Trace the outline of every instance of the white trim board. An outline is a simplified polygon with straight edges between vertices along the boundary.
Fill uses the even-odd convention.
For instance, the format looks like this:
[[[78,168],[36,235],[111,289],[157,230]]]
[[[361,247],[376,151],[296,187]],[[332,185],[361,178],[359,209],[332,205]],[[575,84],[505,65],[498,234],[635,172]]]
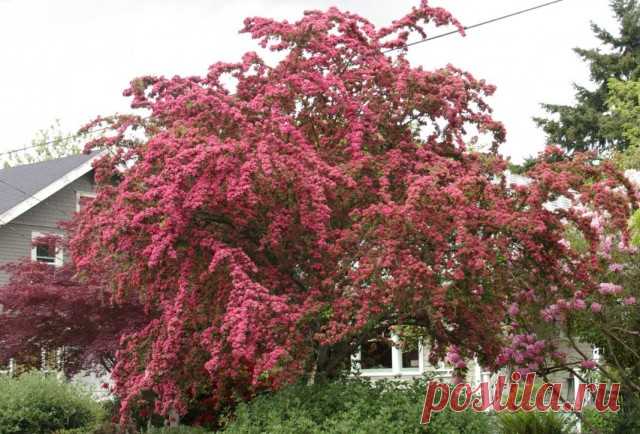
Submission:
[[[96,198],[98,194],[94,191],[76,191],[75,193],[76,205],[76,212],[78,212],[81,210],[80,201],[81,198],[84,197]]]
[[[102,157],[106,151],[101,151],[74,169],[70,171],[63,176],[27,198],[12,208],[0,214],[0,226],[9,223],[27,211],[45,200],[65,187],[89,172],[93,169],[93,162]]]

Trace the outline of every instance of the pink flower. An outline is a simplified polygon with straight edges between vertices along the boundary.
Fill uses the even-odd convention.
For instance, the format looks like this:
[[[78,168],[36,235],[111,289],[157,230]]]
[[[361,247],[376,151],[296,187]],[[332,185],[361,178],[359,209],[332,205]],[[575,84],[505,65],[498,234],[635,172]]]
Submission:
[[[519,308],[517,304],[515,303],[514,303],[509,307],[508,312],[510,316],[514,316],[518,314],[519,312]]]
[[[567,354],[563,352],[558,351],[554,351],[552,354],[552,357],[557,360],[565,362],[564,361],[566,360]]]
[[[596,362],[592,360],[585,360],[581,362],[580,365],[583,369],[595,369],[597,366]]]
[[[602,233],[603,227],[602,223],[602,219],[598,216],[594,216],[591,221],[591,222],[590,226],[599,233]]]
[[[557,304],[553,304],[548,307],[542,310],[541,313],[542,316],[545,321],[550,322],[554,320],[556,320],[560,318],[560,306]],[[565,303],[564,300],[559,300],[563,303]]]
[[[462,359],[458,352],[458,351],[457,347],[453,346],[449,349],[449,350],[446,356],[446,358],[451,364],[456,365],[462,361]]]
[[[623,264],[615,263],[609,265],[609,271],[614,272],[620,272],[623,270],[624,266]]]
[[[605,256],[609,257],[612,249],[612,236],[608,236],[604,238],[601,248]]]
[[[604,295],[612,294],[616,294],[621,293],[623,289],[622,286],[611,283],[606,283],[604,282],[599,284],[599,292]]]
[[[586,304],[584,300],[582,299],[576,299],[573,304],[573,307],[577,310],[583,310],[586,308]]]
[[[591,308],[592,312],[596,313],[601,312],[602,308],[602,305],[596,302],[595,302],[591,304]]]
[[[636,298],[632,296],[628,296],[630,297],[626,297],[623,302],[624,302],[625,305],[632,305],[636,304]]]

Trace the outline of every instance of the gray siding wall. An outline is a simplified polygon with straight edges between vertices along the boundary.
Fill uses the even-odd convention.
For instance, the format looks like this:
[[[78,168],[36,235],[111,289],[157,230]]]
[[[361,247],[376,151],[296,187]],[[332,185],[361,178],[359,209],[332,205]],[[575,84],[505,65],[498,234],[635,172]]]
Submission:
[[[19,260],[31,256],[31,246],[32,232],[64,234],[58,226],[59,222],[70,219],[76,210],[76,192],[94,192],[92,173],[90,173],[78,179],[4,226],[0,226],[0,265]],[[0,286],[8,281],[8,275],[0,270]]]

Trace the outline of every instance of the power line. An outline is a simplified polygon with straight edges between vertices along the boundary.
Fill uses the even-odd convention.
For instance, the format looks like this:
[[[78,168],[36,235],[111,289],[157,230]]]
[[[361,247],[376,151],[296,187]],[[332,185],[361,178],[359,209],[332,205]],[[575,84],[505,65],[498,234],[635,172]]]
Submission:
[[[44,142],[39,143],[8,151],[0,152],[0,157],[11,154],[25,151],[26,150],[35,148],[40,146],[52,144],[59,141],[75,138],[80,136],[77,134],[67,136],[63,137],[58,137],[54,139]],[[98,129],[89,131],[88,130],[87,134],[102,132],[111,129],[111,127],[106,127]]]
[[[562,2],[563,0],[554,0],[525,9],[497,17],[485,21],[462,27],[465,31],[509,18],[526,13]],[[429,37],[403,45],[402,47],[398,47],[386,50],[385,53],[407,48],[416,45],[429,41],[445,37],[454,34],[459,33],[459,30],[452,30],[444,33]]]

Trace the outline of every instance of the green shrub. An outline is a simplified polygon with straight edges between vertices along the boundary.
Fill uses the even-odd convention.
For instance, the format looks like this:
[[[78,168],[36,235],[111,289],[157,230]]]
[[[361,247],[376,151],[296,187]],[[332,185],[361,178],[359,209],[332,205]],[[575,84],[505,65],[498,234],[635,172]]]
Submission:
[[[115,424],[110,422],[104,422],[94,425],[89,425],[84,427],[78,428],[57,430],[54,434],[122,434],[123,431]]]
[[[616,434],[640,433],[640,397],[637,395],[629,395],[625,396],[624,392],[620,398],[620,409],[618,413],[603,413],[602,416],[609,422],[615,425],[615,427],[612,432]]]
[[[146,433],[149,434],[206,434],[211,432],[207,431],[201,428],[196,427],[182,426],[177,427],[169,428],[153,428]]]
[[[37,372],[30,372],[15,378],[0,375],[0,434],[49,434],[58,430],[80,428],[95,425],[102,416],[101,406],[86,393],[77,387],[65,382],[61,382],[52,376],[46,376]]]
[[[584,421],[582,425],[583,429],[583,433],[613,434],[618,423],[618,414],[610,412],[604,413],[597,412],[594,407],[588,407],[583,410],[583,417]]]
[[[411,433],[470,434],[491,432],[491,420],[489,415],[470,412],[455,413],[451,411],[445,411],[433,414],[430,424],[423,426],[419,424],[427,382],[423,380],[408,383],[387,381],[368,382],[364,380],[353,379],[310,386],[302,385],[294,385],[272,394],[264,394],[245,404],[240,405],[223,430],[224,434],[243,433]]]
[[[501,434],[569,434],[575,432],[576,421],[572,416],[559,413],[549,412],[520,412],[511,413],[501,413],[497,415],[497,420],[498,432]]]

